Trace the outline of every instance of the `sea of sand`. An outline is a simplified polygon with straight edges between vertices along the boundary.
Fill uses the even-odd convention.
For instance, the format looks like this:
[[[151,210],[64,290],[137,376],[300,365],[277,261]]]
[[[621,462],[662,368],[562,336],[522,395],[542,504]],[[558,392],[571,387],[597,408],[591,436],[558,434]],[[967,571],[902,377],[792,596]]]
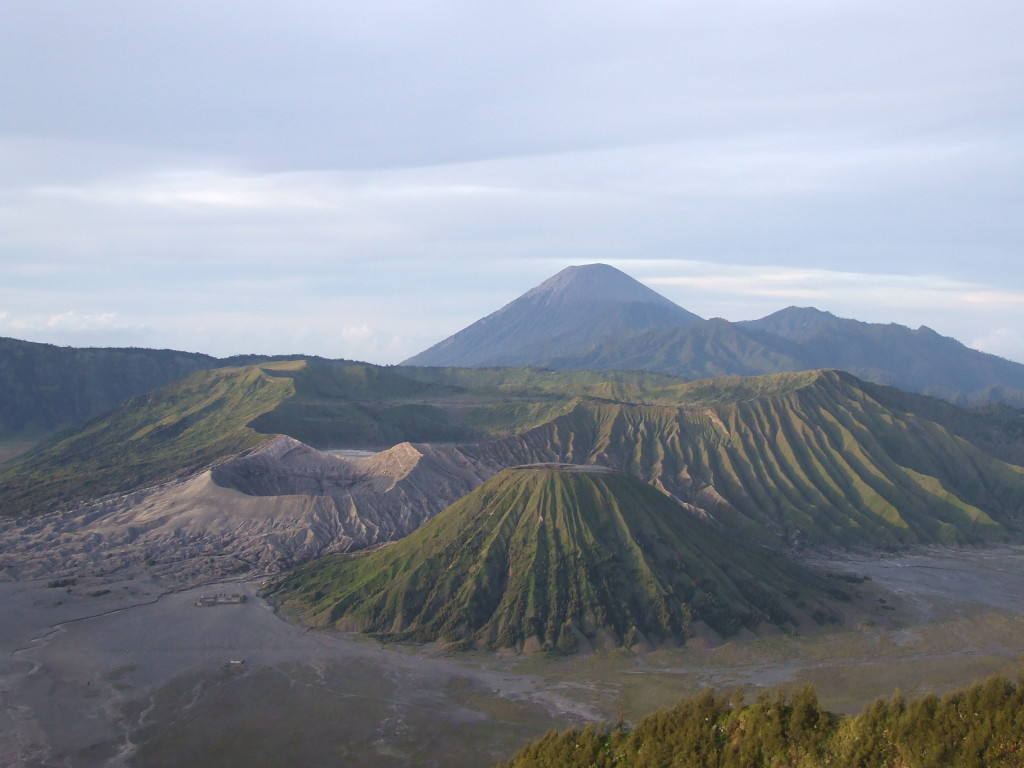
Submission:
[[[665,649],[641,656],[619,652],[561,659],[490,654],[447,655],[438,647],[382,645],[358,636],[307,629],[281,619],[259,595],[259,577],[174,589],[142,574],[121,580],[87,579],[65,584],[60,580],[0,581],[0,766],[235,766],[484,766],[511,755],[518,746],[555,726],[632,719],[704,687],[769,686],[781,683],[815,682],[825,704],[850,712],[899,685],[907,693],[947,689],[993,673],[1020,673],[1024,651],[1024,548],[985,550],[927,550],[885,557],[841,557],[828,563],[863,578],[867,606],[854,626],[818,629],[806,636],[748,638],[712,648]],[[196,607],[197,598],[222,593],[245,594],[245,603]]]

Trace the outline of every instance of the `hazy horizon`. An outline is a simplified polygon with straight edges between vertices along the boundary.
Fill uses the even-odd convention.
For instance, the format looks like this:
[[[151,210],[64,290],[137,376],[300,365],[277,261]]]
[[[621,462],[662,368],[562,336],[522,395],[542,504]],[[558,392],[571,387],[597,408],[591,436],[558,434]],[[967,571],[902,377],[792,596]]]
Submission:
[[[792,305],[813,307],[857,320],[929,327],[973,347],[1024,363],[1024,220],[1024,50],[1018,42],[1024,7],[1014,2],[770,2],[594,4],[578,2],[490,7],[458,0],[415,4],[180,2],[59,4],[45,0],[8,0],[0,12],[0,335],[72,346],[137,346],[213,353],[307,354],[393,364],[415,354],[504,305],[568,265],[608,262],[699,316],[747,321]]]

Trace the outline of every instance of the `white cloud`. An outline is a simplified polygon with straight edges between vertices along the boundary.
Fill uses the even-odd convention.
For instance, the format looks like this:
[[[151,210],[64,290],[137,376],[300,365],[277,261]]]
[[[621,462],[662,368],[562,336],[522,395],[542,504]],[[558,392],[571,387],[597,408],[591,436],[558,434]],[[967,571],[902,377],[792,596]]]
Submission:
[[[466,2],[407,5],[337,2],[300,15],[265,0],[218,3],[69,3],[56,22],[45,4],[15,0],[0,32],[0,302],[20,326],[67,340],[143,328],[154,343],[221,352],[296,349],[332,356],[402,359],[499,306],[569,263],[613,262],[697,313],[746,320],[796,302],[871,321],[925,322],[961,339],[1018,324],[1024,293],[1021,107],[1019,31],[1024,5],[999,0],[884,3],[831,2],[598,4],[529,2],[500,8]]]
[[[967,345],[979,350],[1013,360],[1024,361],[1024,333],[1016,329],[1000,328],[973,340]]]
[[[983,304],[989,307],[1024,304],[1024,292],[998,291],[978,284],[937,276],[854,272],[781,266],[732,265],[687,261],[639,262],[644,268],[644,273],[668,267],[677,274],[655,274],[644,278],[649,285],[689,289],[718,296],[772,298],[783,304],[804,301],[824,301],[830,303],[862,302],[871,305],[898,304],[905,307],[927,307],[952,304],[970,306]]]
[[[50,316],[45,323],[46,328],[64,331],[87,331],[126,327],[117,321],[117,314],[109,312],[89,313],[80,313],[73,310]]]

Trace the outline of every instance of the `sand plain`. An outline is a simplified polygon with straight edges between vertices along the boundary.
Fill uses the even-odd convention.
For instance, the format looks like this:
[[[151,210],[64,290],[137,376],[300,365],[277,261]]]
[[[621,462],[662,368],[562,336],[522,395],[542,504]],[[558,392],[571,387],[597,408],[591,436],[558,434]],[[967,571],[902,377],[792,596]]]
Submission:
[[[862,583],[863,603],[856,624],[798,635],[739,639],[716,647],[664,649],[640,656],[619,652],[564,658],[486,654],[446,655],[435,647],[387,646],[339,632],[310,631],[280,619],[258,595],[259,578],[179,588],[143,574],[118,581],[95,576],[60,585],[60,579],[0,582],[0,765],[22,768],[116,766],[147,768],[193,764],[208,766],[486,766],[512,753],[519,745],[551,728],[593,720],[633,719],[703,688],[759,687],[814,681],[826,706],[851,712],[898,686],[907,694],[947,690],[994,673],[1020,675],[1024,656],[1024,547],[924,551],[881,557],[844,556],[827,561],[830,566],[870,580]],[[244,604],[196,608],[198,596],[233,591],[248,596]]]

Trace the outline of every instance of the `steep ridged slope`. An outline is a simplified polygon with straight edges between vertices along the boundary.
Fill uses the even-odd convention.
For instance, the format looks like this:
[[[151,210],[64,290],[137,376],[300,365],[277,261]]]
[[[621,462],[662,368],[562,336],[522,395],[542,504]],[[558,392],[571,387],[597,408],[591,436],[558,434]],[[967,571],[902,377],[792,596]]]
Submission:
[[[685,640],[701,622],[723,636],[760,625],[795,626],[795,614],[813,612],[820,621],[828,619],[825,579],[775,553],[746,546],[686,512],[667,496],[638,480],[616,472],[545,466],[505,469],[402,541],[360,555],[323,558],[291,574],[271,588],[291,611],[298,611],[313,625],[329,624],[405,640],[426,641],[440,639],[466,646],[574,650],[584,641],[612,645]]]
[[[634,474],[722,522],[750,531],[766,532],[788,544],[865,545],[976,541],[1019,530],[1024,502],[1024,469],[983,449],[977,420],[966,418],[960,423],[933,420],[934,401],[862,383],[847,374],[830,371],[747,379],[694,382],[691,394],[705,397],[708,405],[680,407],[584,402],[567,415],[521,435],[467,449],[471,455],[493,464],[557,461],[608,466]]]
[[[569,409],[574,398],[568,393],[580,375],[561,375],[552,392],[530,387],[516,398],[503,391],[467,393],[466,388],[413,380],[389,368],[362,364],[301,360],[198,372],[186,380],[133,399],[72,433],[57,436],[0,469],[0,515],[15,515],[45,511],[59,505],[65,509],[101,496],[121,493],[188,474],[249,449],[279,433],[321,447],[386,447],[403,442],[471,440],[493,433],[508,434],[525,425],[539,424]]]

